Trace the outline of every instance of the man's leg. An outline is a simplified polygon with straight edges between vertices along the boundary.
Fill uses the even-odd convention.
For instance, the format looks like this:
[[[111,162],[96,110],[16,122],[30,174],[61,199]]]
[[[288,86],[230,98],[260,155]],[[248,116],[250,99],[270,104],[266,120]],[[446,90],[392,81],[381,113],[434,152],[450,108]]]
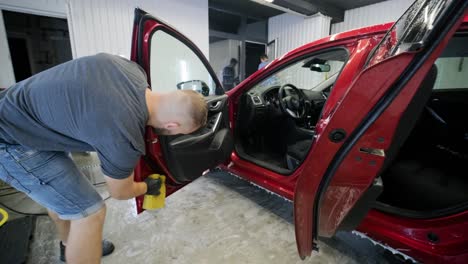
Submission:
[[[111,242],[105,243],[110,250],[102,251],[102,229],[105,216],[105,204],[90,182],[84,177],[67,154],[63,152],[36,151],[17,145],[0,144],[0,178],[17,189],[25,193],[35,201],[59,215],[61,220],[70,220],[68,227],[65,221],[56,221],[59,234],[61,239],[66,240],[67,245],[66,250],[70,255],[69,263],[98,263],[101,255],[111,253],[114,248]]]
[[[59,237],[59,238],[63,244],[63,245],[67,245],[68,238],[70,229],[70,220],[64,220],[60,219],[56,213],[50,210],[48,210],[48,214],[55,224]]]
[[[71,221],[71,225],[66,252],[66,257],[67,263],[99,263],[102,255],[102,232],[106,211],[106,207],[104,206],[97,212],[85,218]]]

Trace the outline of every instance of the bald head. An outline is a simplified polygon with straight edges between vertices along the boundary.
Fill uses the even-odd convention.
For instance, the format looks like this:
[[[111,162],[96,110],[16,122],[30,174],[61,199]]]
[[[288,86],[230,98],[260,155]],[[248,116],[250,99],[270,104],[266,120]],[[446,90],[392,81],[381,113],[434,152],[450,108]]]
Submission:
[[[192,132],[205,125],[207,120],[207,113],[208,111],[206,103],[202,95],[194,91],[188,90],[179,90],[167,93],[161,93],[153,92],[148,90],[146,96],[148,109],[150,114],[148,125],[154,127],[157,133],[165,135],[182,134],[187,134]]]

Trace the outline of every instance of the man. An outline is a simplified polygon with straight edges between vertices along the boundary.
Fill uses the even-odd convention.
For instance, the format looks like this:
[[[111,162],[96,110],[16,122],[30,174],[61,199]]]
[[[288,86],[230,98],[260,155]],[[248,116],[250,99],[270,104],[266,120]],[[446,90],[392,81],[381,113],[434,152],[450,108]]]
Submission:
[[[268,56],[266,54],[262,54],[260,57],[260,64],[258,66],[258,70],[262,69],[264,67],[268,64]]]
[[[0,93],[0,178],[48,209],[49,214],[56,224],[61,242],[62,258],[66,246],[66,259],[68,263],[99,263],[102,254],[109,254],[113,249],[113,245],[106,241],[102,242],[102,231],[106,210],[102,198],[80,172],[66,153],[76,151],[96,151],[100,159],[102,168],[111,196],[117,199],[128,199],[144,194],[157,192],[157,184],[150,180],[143,182],[134,182],[133,171],[139,158],[145,151],[144,133],[146,125],[152,126],[159,134],[166,135],[191,133],[206,123],[207,107],[202,96],[193,91],[176,91],[164,94],[149,90],[145,73],[137,64],[117,56],[105,54],[100,54],[70,61],[40,73],[14,85]]]
[[[236,66],[238,62],[235,58],[231,58],[230,63],[230,64],[224,67],[222,74],[223,80],[222,79],[224,89],[227,91],[231,90],[235,85],[235,66]]]

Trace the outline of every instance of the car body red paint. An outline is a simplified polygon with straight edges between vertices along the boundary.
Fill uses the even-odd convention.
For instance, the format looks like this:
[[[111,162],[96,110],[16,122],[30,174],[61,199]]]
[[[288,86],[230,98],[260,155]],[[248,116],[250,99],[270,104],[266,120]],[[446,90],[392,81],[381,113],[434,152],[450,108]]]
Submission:
[[[310,43],[289,52],[271,62],[267,66],[253,74],[233,89],[227,92],[229,104],[229,118],[232,131],[236,132],[236,121],[240,98],[243,93],[268,76],[305,55],[335,47],[341,47],[348,51],[349,57],[323,108],[321,117],[315,127],[315,138],[304,162],[287,177],[244,159],[234,150],[231,155],[230,162],[220,165],[221,168],[294,202],[296,237],[300,257],[309,256],[314,247],[314,241],[318,236],[331,237],[340,229],[340,224],[371,185],[384,165],[385,157],[376,155],[362,155],[361,147],[386,150],[390,148],[400,119],[425,76],[455,31],[464,31],[468,29],[468,12],[464,16],[448,30],[438,46],[434,48],[417,70],[405,83],[405,87],[369,126],[350,148],[324,187],[322,179],[345,143],[329,141],[329,135],[338,128],[350,133],[358,129],[361,123],[398,81],[418,55],[418,51],[406,52],[387,58],[384,54],[390,51],[382,46],[373,52],[393,23],[382,24],[332,35]],[[371,209],[362,220],[356,230],[375,240],[417,260],[427,263],[468,263],[468,210],[448,216],[425,219],[419,219],[398,216]],[[135,180],[140,181],[152,172],[165,173],[168,177],[168,194],[173,193],[188,183],[179,183],[171,173],[164,158],[162,147],[158,142],[158,136],[149,128],[146,135],[147,144],[146,153],[159,167],[153,168],[142,159],[135,171]],[[149,45],[152,32],[161,28],[173,32],[174,36],[201,53],[188,39],[165,24],[155,19],[144,22],[141,50],[141,60],[137,58],[137,33],[139,25],[135,24],[132,52],[132,59],[139,62],[148,72],[150,68],[149,57]],[[138,197],[137,206],[141,212],[142,197]],[[207,64],[206,58],[200,57],[202,61]],[[430,239],[431,235],[436,235],[437,239]],[[318,204],[318,208],[314,208],[314,203]]]

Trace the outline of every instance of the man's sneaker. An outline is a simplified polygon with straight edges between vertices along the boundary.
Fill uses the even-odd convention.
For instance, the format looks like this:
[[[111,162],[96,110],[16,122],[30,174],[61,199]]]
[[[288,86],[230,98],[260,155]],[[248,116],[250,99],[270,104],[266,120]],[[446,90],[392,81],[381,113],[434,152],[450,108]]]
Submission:
[[[104,239],[102,242],[102,252],[103,250],[102,256],[106,256],[110,254],[114,251],[115,248],[113,243],[109,241]],[[65,252],[66,246],[62,244],[61,240],[60,243],[60,260],[65,262]]]

